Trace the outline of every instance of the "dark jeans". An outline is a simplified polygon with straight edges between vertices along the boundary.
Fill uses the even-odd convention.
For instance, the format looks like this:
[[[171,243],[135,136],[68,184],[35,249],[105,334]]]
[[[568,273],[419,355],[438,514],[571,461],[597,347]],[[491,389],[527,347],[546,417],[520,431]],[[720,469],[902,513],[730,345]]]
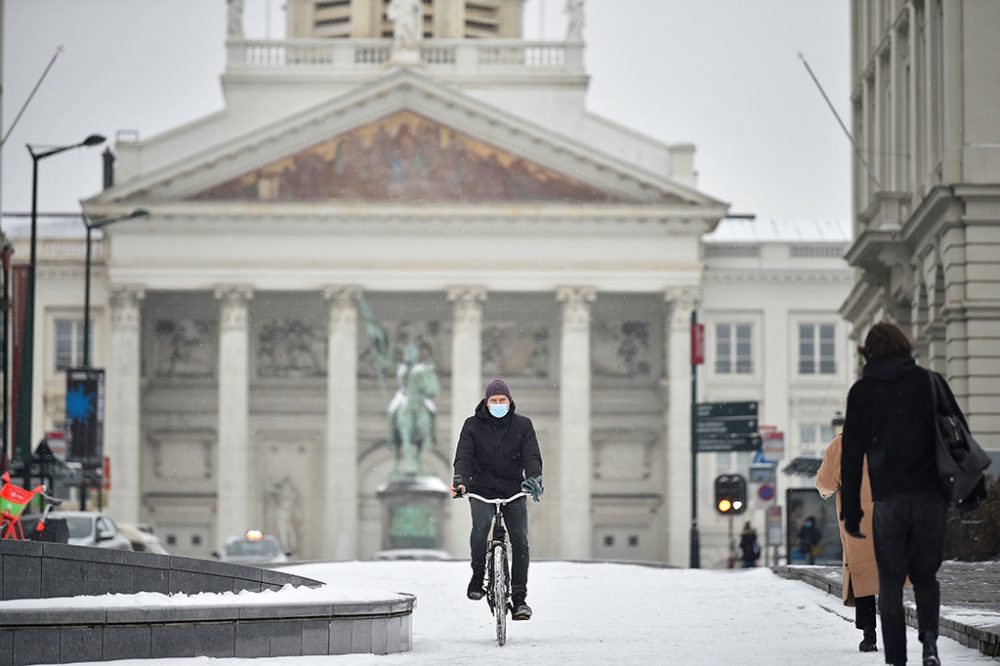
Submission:
[[[863,629],[870,627],[875,629],[876,623],[876,602],[874,594],[869,596],[855,598],[855,603],[856,629]]]
[[[511,544],[512,555],[511,570],[511,589],[513,597],[522,598],[526,596],[529,561],[527,507],[526,498],[522,497],[502,507],[503,518]],[[487,546],[491,534],[490,528],[495,510],[494,505],[471,499],[470,503],[472,515],[472,528],[470,540],[472,567],[475,572],[484,572]]]
[[[939,624],[940,590],[936,575],[943,559],[947,504],[940,494],[933,495],[895,496],[875,502],[873,527],[875,552],[879,575],[879,599],[886,664],[906,663],[905,618],[903,608],[903,586],[908,575],[913,586],[918,618],[918,632],[921,641],[936,641]]]

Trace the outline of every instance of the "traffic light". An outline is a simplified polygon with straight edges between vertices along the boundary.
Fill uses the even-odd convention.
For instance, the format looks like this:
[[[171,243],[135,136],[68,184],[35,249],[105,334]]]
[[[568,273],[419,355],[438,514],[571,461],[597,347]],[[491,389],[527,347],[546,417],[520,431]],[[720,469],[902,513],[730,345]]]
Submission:
[[[715,480],[714,486],[715,492],[715,507],[718,512],[725,515],[738,514],[746,511],[747,499],[747,490],[746,479],[741,475],[737,474],[719,475]]]

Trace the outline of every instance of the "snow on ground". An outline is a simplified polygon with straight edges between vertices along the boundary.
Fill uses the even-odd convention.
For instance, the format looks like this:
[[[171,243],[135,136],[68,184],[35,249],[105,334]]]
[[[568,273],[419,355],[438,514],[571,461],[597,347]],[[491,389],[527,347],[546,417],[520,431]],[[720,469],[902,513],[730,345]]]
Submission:
[[[766,570],[690,570],[660,569],[615,564],[539,562],[532,564],[528,599],[536,615],[528,622],[508,622],[508,644],[502,649],[495,644],[493,621],[484,601],[470,602],[464,595],[470,571],[467,563],[394,561],[308,564],[284,568],[289,572],[326,581],[330,584],[416,594],[418,599],[413,621],[413,652],[386,656],[360,655],[258,659],[253,663],[298,666],[313,664],[439,666],[443,663],[531,666],[605,666],[610,663],[625,665],[715,666],[728,663],[767,666],[822,664],[826,666],[876,666],[884,663],[883,653],[863,654],[856,649],[861,633],[853,627],[853,609],[844,608],[839,599],[802,583],[783,579]],[[939,644],[943,665],[997,665],[996,661],[951,640],[941,638]],[[227,665],[246,660],[198,658],[157,660],[162,666]],[[908,652],[911,663],[919,663],[920,648],[915,630],[908,628]],[[118,661],[115,666],[137,666],[148,661]]]

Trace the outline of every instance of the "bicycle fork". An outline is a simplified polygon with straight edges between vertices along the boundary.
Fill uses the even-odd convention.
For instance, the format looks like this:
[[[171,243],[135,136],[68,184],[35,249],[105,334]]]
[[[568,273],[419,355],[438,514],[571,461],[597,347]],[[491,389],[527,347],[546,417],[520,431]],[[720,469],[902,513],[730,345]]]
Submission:
[[[487,587],[487,600],[492,612],[496,613],[498,605],[495,598],[493,582],[499,574],[503,580],[508,583],[504,586],[504,598],[500,600],[499,607],[505,614],[508,607],[509,587],[509,574],[506,541],[506,531],[502,521],[499,506],[494,521],[490,545],[487,555],[487,567],[489,583]],[[498,549],[500,553],[500,560],[503,571],[498,573],[495,569]]]

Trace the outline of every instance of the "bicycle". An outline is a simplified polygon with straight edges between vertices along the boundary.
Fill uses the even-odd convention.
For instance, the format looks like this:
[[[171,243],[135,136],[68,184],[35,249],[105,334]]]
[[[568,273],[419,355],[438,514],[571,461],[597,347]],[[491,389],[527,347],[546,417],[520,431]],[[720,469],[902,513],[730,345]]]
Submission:
[[[0,538],[14,540],[26,540],[20,516],[35,496],[40,496],[45,502],[45,508],[42,515],[34,529],[34,534],[44,532],[46,519],[51,508],[61,504],[62,500],[46,494],[46,486],[41,484],[29,491],[11,483],[10,474],[5,472],[0,478],[4,482],[0,490]]]
[[[467,492],[464,496],[494,505],[495,511],[491,531],[492,535],[488,547],[486,561],[486,575],[489,582],[486,591],[487,601],[496,622],[496,633],[498,645],[502,647],[506,641],[506,617],[509,609],[513,614],[511,606],[510,572],[508,564],[509,556],[509,546],[501,507],[522,497],[527,497],[531,493],[521,492],[507,499],[488,499],[476,494]]]

